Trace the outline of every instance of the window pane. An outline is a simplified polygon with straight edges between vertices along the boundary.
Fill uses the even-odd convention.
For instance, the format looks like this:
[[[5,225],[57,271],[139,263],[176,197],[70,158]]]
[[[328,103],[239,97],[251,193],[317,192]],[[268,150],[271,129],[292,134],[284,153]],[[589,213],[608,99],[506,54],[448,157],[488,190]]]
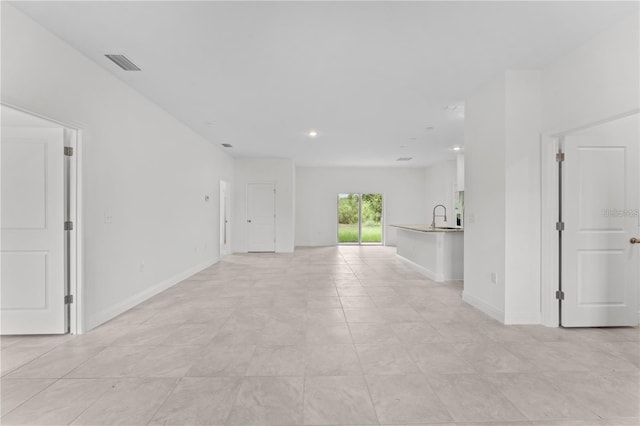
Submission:
[[[338,194],[338,243],[359,243],[359,194]]]
[[[383,230],[382,223],[382,194],[362,194],[362,211],[361,215],[362,219],[362,225],[361,229],[362,235],[362,243],[381,243]]]

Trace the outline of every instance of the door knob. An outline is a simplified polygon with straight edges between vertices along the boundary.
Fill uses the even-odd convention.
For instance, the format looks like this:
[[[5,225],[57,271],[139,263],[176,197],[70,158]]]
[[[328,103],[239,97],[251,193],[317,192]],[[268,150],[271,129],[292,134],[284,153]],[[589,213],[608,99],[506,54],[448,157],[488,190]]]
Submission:
[[[246,221],[249,223],[253,222],[249,219]]]
[[[633,244],[640,244],[640,238],[633,237],[630,239],[630,243]]]

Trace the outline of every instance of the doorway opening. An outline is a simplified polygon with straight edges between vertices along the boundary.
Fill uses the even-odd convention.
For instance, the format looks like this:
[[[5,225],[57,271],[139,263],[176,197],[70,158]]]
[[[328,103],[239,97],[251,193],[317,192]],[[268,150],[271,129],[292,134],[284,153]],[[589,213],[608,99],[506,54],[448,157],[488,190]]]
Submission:
[[[383,195],[372,193],[338,193],[337,212],[338,221],[337,228],[338,244],[379,245],[383,244],[384,238],[383,213]]]
[[[81,260],[80,175],[80,131],[53,120],[10,106],[2,104],[2,178],[2,274],[1,335],[26,334],[50,334],[81,333]]]
[[[640,198],[638,170],[634,165],[639,157],[637,141],[640,118],[638,111],[634,111],[543,138],[542,179],[542,321],[546,326],[579,327],[634,326],[638,323],[640,257],[638,248],[633,242],[640,228],[638,205]]]

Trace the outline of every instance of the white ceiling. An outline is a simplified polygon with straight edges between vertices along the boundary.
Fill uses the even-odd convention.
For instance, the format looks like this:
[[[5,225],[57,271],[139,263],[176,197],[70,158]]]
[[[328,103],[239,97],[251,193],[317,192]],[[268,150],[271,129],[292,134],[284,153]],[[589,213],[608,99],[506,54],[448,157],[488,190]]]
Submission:
[[[624,17],[638,11],[638,2],[210,2],[144,2],[19,2],[14,5],[216,145],[229,142],[234,147],[226,151],[235,156],[294,158],[299,165],[385,166],[423,166],[454,157],[451,147],[463,144],[463,110],[446,110],[446,106],[459,105],[478,87],[505,69],[539,69]],[[102,55],[121,52],[142,68],[141,72],[123,72]],[[311,128],[319,129],[319,136],[313,140],[304,134]],[[414,157],[410,162],[396,162],[397,157]]]

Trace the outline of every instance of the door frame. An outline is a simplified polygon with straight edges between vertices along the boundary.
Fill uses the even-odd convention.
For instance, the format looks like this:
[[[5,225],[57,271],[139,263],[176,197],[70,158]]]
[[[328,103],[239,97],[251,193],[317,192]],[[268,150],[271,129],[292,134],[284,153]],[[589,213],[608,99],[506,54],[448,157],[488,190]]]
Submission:
[[[245,228],[245,242],[246,252],[251,253],[277,253],[277,210],[278,206],[277,191],[277,184],[273,181],[251,181],[246,183],[245,190],[244,226]],[[269,251],[263,252],[253,252],[249,250],[249,241],[250,233],[248,223],[249,193],[249,187],[252,185],[269,185],[273,187],[274,207],[274,215],[273,219],[274,233],[274,248],[273,252]]]
[[[561,147],[564,136],[602,124],[636,114],[640,114],[640,109],[635,109],[592,122],[547,132],[541,135],[540,143],[541,165],[541,279],[540,287],[541,295],[541,324],[550,327],[559,327],[560,319],[560,301],[556,299],[555,292],[560,288],[560,243],[559,234],[555,227],[560,206],[560,192],[559,183],[560,177],[555,155]]]
[[[64,146],[73,148],[73,155],[69,157],[68,179],[65,179],[65,204],[68,216],[66,220],[73,221],[73,231],[68,231],[68,245],[65,241],[66,248],[65,252],[66,274],[68,278],[64,286],[68,285],[68,294],[73,297],[73,301],[70,305],[67,320],[68,334],[82,334],[84,330],[84,319],[83,298],[84,276],[83,221],[82,208],[83,204],[82,153],[82,131],[80,127],[51,118],[0,100],[1,105],[31,116],[42,119],[63,127]]]

